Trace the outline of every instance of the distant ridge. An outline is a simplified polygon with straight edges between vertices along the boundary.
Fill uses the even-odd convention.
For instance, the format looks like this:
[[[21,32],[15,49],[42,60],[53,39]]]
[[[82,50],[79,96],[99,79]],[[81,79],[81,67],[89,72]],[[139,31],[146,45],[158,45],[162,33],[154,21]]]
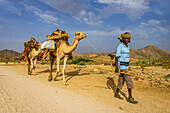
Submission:
[[[72,52],[73,57],[77,57],[81,58],[79,57],[86,58],[91,58],[99,56],[99,54],[92,53],[88,52],[90,53],[78,53],[74,51],[73,54]]]
[[[155,46],[151,45],[149,46],[147,46],[141,49],[136,50],[134,49],[130,49],[130,56],[133,58],[141,57],[145,57],[146,53],[148,56],[149,57],[159,57],[164,58],[162,57],[166,58],[164,57],[170,57],[170,51],[163,50]]]
[[[19,57],[21,56],[21,53],[16,52],[16,51],[5,49],[0,51],[0,55],[2,56],[2,55],[10,58]]]
[[[145,57],[146,53],[148,56],[149,57],[156,57],[163,58],[170,57],[170,51],[163,50],[155,46],[151,45],[149,46],[147,46],[143,48],[135,50],[136,49],[130,49],[130,57],[133,58],[141,58]],[[100,56],[100,54],[90,53],[81,53],[73,52],[73,57],[78,57],[91,58]],[[102,53],[102,54],[107,55],[106,53]],[[114,53],[116,52],[112,53],[112,54],[116,54]]]
[[[146,53],[148,56],[149,57],[158,57],[163,58],[170,57],[170,51],[163,50],[155,46],[151,45],[149,46],[147,46],[143,48],[135,50],[136,49],[130,49],[130,57],[133,58],[141,58],[145,57]],[[0,58],[4,58],[6,57],[11,58],[20,57],[21,55],[22,54],[15,51],[6,49],[3,50],[1,50],[0,53]],[[99,54],[91,53],[78,53],[74,51],[73,54],[72,52],[73,57],[91,58],[94,58],[102,55]],[[106,54],[106,56],[109,54],[105,53],[101,53],[105,56]],[[112,53],[112,54],[116,54],[114,53],[116,52]]]

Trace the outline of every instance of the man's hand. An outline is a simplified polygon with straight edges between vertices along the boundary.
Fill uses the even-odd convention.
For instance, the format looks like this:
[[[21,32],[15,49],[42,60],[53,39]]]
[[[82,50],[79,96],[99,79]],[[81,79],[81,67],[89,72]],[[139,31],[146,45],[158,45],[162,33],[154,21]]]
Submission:
[[[116,65],[115,70],[115,72],[118,73],[119,71],[119,69]]]
[[[116,66],[116,63],[113,63],[112,65],[113,67]]]

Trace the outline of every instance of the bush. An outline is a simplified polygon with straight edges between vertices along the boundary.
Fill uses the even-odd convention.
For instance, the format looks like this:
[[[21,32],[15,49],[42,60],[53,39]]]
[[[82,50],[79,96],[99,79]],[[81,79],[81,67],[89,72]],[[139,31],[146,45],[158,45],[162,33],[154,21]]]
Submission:
[[[115,55],[112,55],[111,53],[107,55],[111,57],[111,59],[113,59],[115,58]]]
[[[80,63],[79,65],[86,65],[84,63]]]
[[[47,64],[44,62],[39,63],[42,65],[43,65]]]
[[[74,58],[71,62],[67,62],[67,64],[77,64],[82,62],[86,63],[87,62],[95,62],[93,60],[81,58]]]
[[[149,58],[148,59],[148,55],[146,53],[145,58],[144,60],[139,59],[139,61],[134,63],[134,66],[162,66],[163,60],[159,58],[154,57],[153,59],[153,57]]]

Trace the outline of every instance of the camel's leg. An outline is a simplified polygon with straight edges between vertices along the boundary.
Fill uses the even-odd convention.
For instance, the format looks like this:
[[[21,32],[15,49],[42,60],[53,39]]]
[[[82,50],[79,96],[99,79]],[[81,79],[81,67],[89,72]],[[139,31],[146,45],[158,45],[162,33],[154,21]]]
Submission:
[[[52,79],[52,68],[54,63],[54,59],[55,59],[53,54],[51,52],[50,55],[50,63],[49,72],[49,76],[48,81],[51,81]]]
[[[57,77],[59,73],[59,68],[60,64],[59,66],[60,62],[60,58],[57,58],[57,70],[56,75],[54,79],[56,81],[57,81]]]
[[[65,75],[65,68],[68,57],[66,55],[64,58],[64,64],[62,72],[63,74],[63,84],[68,85],[66,84]]]
[[[31,74],[30,71],[30,66],[31,62],[30,64],[30,58],[26,58],[28,59],[28,74],[30,75]]]
[[[30,67],[31,65],[30,70],[30,75],[32,73],[33,69],[33,59],[30,59],[30,64],[31,62]]]
[[[35,74],[35,67],[37,59],[35,58],[33,61],[33,72],[32,70],[34,76]]]

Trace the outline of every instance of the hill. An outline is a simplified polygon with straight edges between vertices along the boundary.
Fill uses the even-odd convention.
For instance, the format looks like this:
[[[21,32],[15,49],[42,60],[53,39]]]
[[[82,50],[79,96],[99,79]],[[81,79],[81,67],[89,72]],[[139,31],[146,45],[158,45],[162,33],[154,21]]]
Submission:
[[[153,57],[166,58],[170,57],[170,51],[163,50],[155,46],[150,45],[152,46],[147,46],[143,48],[135,50],[136,49],[130,49],[130,57],[133,58],[144,58],[147,53],[148,57]],[[20,57],[21,55],[22,54],[15,51],[6,49],[3,50],[1,50],[0,53],[0,59],[13,58]],[[102,54],[88,53],[78,53],[74,51],[72,54],[74,58],[75,57],[90,58],[94,59],[100,57],[103,57],[100,59],[104,59],[104,57],[100,55]],[[106,53],[101,53],[105,56],[108,56],[108,54]],[[116,54],[114,53],[116,52],[112,53],[112,54]],[[110,58],[109,56],[108,58]]]
[[[0,51],[1,58],[3,55],[3,57],[14,58],[22,56],[20,55],[22,54],[15,51],[6,49],[3,50]]]
[[[91,58],[99,56],[99,54],[91,53],[80,53],[74,52],[72,53],[73,57],[78,57],[81,58],[79,57],[86,58]]]
[[[170,51],[163,50],[155,46],[149,45],[151,46],[147,46],[141,49],[136,50],[134,49],[130,49],[130,56],[133,58],[145,57],[146,53],[148,56],[149,57],[157,57],[161,58],[170,57]]]
[[[149,45],[151,46],[147,46],[143,48],[139,49],[135,50],[137,49],[130,49],[130,57],[133,58],[144,58],[147,53],[148,57],[156,57],[163,58],[170,57],[170,51],[163,50],[155,46]],[[100,54],[90,53],[81,53],[73,52],[73,57],[77,57],[90,58],[95,58],[101,56]],[[105,56],[107,56],[107,54],[105,53],[101,53]],[[114,53],[116,52],[112,53],[112,54],[116,54]]]

